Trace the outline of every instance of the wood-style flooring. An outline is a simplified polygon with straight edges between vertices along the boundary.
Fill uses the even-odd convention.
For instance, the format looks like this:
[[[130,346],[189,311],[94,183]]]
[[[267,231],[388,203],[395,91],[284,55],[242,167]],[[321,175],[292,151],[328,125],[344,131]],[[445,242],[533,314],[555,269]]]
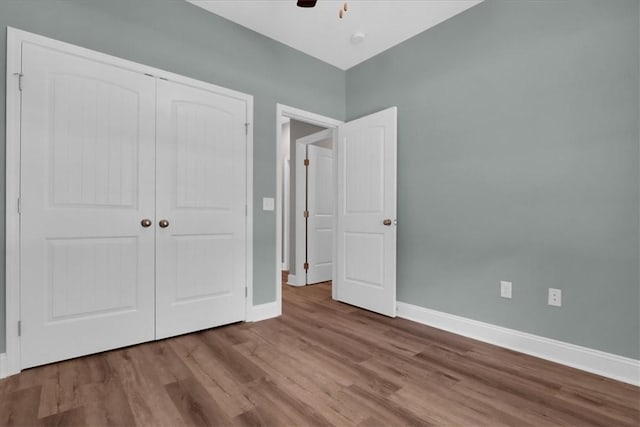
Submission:
[[[167,426],[194,425],[227,425],[308,426],[323,425],[402,426],[406,425],[521,426],[561,425],[639,426],[640,422],[640,390],[635,387],[400,319],[392,319],[332,301],[329,283],[299,288],[283,286],[283,317],[255,323],[241,323],[31,369],[0,381],[0,425]]]

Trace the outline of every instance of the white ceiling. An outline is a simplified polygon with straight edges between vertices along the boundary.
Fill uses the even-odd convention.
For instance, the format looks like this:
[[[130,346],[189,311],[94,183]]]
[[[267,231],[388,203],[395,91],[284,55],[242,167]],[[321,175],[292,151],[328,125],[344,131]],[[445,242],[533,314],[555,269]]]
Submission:
[[[348,69],[457,14],[479,3],[482,0],[348,0],[348,10],[340,20],[338,14],[344,0],[318,0],[316,7],[307,9],[296,7],[296,0],[187,0],[197,6],[237,23],[344,70]],[[359,44],[353,44],[350,39],[355,32],[365,33],[365,39]]]

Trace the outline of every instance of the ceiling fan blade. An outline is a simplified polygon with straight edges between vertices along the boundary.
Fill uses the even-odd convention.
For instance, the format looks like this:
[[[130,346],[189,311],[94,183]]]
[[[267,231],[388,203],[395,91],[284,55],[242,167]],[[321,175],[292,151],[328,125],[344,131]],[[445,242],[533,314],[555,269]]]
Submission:
[[[298,0],[297,2],[297,6],[299,7],[306,8],[310,8],[315,7],[317,0]]]

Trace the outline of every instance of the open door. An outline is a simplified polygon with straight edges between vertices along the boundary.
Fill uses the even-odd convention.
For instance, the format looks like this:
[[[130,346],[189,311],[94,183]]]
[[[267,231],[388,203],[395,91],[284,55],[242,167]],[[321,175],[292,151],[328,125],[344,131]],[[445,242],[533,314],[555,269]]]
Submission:
[[[337,167],[337,186],[338,198],[337,205],[336,258],[334,286],[336,299],[359,307],[392,317],[396,316],[396,271],[397,157],[397,108],[393,107],[341,125],[338,129],[338,140],[335,148]]]
[[[308,165],[307,170],[307,264],[307,285],[331,280],[333,272],[333,241],[334,209],[333,162],[333,149],[316,145],[308,145],[307,150]]]
[[[294,253],[295,277],[293,282],[290,274],[288,282],[300,286],[332,280],[333,250],[333,236],[335,187],[333,185],[333,157],[332,148],[335,133],[333,129],[326,129],[306,136],[296,140],[295,215],[295,248]]]

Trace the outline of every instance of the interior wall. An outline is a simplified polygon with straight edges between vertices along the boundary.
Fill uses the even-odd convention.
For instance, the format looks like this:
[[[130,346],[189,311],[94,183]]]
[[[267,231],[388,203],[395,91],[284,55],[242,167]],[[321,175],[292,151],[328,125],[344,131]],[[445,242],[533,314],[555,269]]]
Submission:
[[[87,0],[43,1],[1,0],[0,5],[0,81],[6,81],[6,27],[10,26],[39,34],[250,94],[254,96],[254,229],[254,275],[254,305],[275,301],[275,211],[262,211],[262,197],[275,197],[276,169],[276,104],[281,103],[343,120],[345,109],[345,72],[183,1],[130,0]],[[5,304],[4,265],[0,265],[0,352],[4,352]],[[4,222],[4,150],[0,150],[0,221]],[[5,102],[0,102],[0,145],[5,145]],[[4,260],[4,228],[0,233],[0,259]],[[5,99],[5,83],[0,85],[0,99]]]
[[[290,152],[289,156],[290,160],[290,190],[289,223],[290,227],[289,232],[289,274],[296,275],[295,257],[296,245],[296,217],[295,213],[296,199],[296,193],[295,189],[296,183],[296,169],[298,165],[296,165],[296,140],[320,131],[325,130],[325,128],[292,119],[290,121]]]
[[[347,120],[394,105],[398,106],[398,300],[409,303],[637,359],[640,359],[640,296],[639,57],[639,4],[637,0],[487,1],[347,71]],[[563,307],[547,306],[547,288],[562,288]],[[513,300],[499,297],[499,280],[513,281]]]

